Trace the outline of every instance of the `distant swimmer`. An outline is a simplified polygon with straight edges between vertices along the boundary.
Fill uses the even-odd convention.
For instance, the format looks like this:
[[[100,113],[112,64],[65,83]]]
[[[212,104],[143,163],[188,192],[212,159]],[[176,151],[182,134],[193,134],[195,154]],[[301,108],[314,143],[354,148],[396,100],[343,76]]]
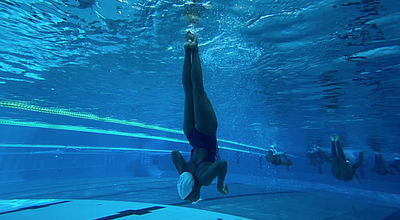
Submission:
[[[87,8],[91,7],[95,4],[95,0],[78,0],[79,6],[77,7],[82,8]]]
[[[185,94],[185,100],[183,130],[192,148],[190,161],[186,162],[182,156],[177,150],[171,153],[173,162],[180,176],[177,185],[179,198],[195,203],[201,200],[200,195],[200,188],[211,184],[213,180],[217,177],[217,190],[224,195],[228,194],[228,187],[223,183],[227,172],[227,162],[224,160],[219,160],[217,141],[216,135],[217,127],[217,119],[212,105],[208,98],[203,86],[203,80],[198,45],[198,36],[189,32],[185,36],[184,50],[185,48],[185,54],[182,77],[182,82]]]
[[[360,152],[359,157],[357,162],[353,164],[348,160],[346,158],[343,149],[340,144],[338,139],[340,138],[336,135],[331,135],[330,140],[331,138],[332,165],[331,167],[333,176],[337,179],[345,181],[349,181],[353,179],[354,175],[360,183],[361,185],[361,181],[359,178],[356,174],[356,170],[360,167],[363,161],[364,157],[364,152]]]
[[[200,15],[200,11],[199,10],[197,6],[196,8],[196,0],[194,0],[191,2],[185,3],[185,15],[186,21],[190,24],[196,24],[198,19],[199,19]]]
[[[204,3],[200,3],[199,1],[193,0],[188,0],[190,1],[186,1],[184,5],[185,9],[185,11],[184,12],[186,21],[191,25],[196,25],[199,19],[201,14],[204,10],[204,9],[208,9],[212,8],[211,3],[211,1],[207,1]]]
[[[317,166],[318,168],[319,173],[322,174],[322,166],[324,162],[326,163],[330,163],[331,161],[331,159],[328,153],[324,151],[317,145],[313,144],[313,145],[308,147],[306,155],[309,159],[312,166]]]
[[[390,174],[394,175],[394,172],[390,168],[388,169],[385,164],[382,154],[378,153],[376,153],[375,155],[375,159],[374,168],[373,166],[372,170],[379,175],[385,175]]]
[[[268,150],[267,149],[266,161],[270,163],[277,166],[281,165],[286,166],[287,169],[289,169],[289,167],[293,165],[292,161],[287,157],[286,152],[279,152],[273,147]]]
[[[78,2],[78,5],[72,5],[66,2],[69,2],[69,0],[63,0],[63,2],[66,6],[67,5],[71,7],[74,7],[82,9],[90,8],[97,2],[94,0],[75,0],[75,2]]]
[[[394,170],[400,173],[400,158],[396,153],[395,156],[393,159],[393,161],[389,166],[391,170]]]

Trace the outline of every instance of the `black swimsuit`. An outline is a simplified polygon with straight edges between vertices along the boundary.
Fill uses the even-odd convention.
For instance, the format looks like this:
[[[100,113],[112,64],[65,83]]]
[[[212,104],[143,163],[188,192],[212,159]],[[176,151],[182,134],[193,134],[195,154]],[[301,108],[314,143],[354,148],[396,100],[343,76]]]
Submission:
[[[202,148],[207,149],[208,152],[206,156],[198,163],[205,162],[215,162],[216,158],[219,159],[219,156],[217,152],[218,147],[217,142],[216,136],[214,135],[206,135],[199,131],[194,127],[191,131],[187,137],[187,138],[189,142],[193,148],[191,152],[191,160],[193,161],[192,157],[194,149],[198,148]]]
[[[215,135],[206,135],[199,131],[194,127],[188,135],[187,138],[189,142],[193,148],[191,151],[191,161],[194,165],[193,170],[191,170],[193,177],[197,183],[199,183],[197,177],[197,167],[204,162],[210,162],[212,163],[220,159],[219,156],[218,149],[217,140]],[[195,162],[192,157],[195,148],[202,148],[207,150],[207,154],[200,162],[196,163]]]

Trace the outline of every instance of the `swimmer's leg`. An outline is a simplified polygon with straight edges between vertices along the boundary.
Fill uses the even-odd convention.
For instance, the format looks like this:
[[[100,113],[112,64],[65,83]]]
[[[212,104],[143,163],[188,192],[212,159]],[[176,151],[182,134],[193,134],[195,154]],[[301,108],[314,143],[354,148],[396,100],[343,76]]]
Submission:
[[[358,160],[352,167],[354,169],[354,173],[362,164],[364,159],[364,152],[362,152],[364,151],[360,152]],[[383,157],[382,160],[383,162]]]
[[[339,161],[336,150],[336,146],[335,141],[332,141],[331,144],[331,151],[332,157],[331,170],[334,177],[338,179],[341,179],[341,174],[339,165]]]
[[[337,150],[339,162],[341,165],[345,164],[346,160],[346,158],[342,147],[341,146],[339,141],[334,142],[336,143]]]
[[[360,184],[362,184],[361,180],[360,179],[356,173],[354,173],[354,175]]]
[[[185,44],[184,46],[185,50],[185,54],[183,70],[182,75],[182,83],[184,88],[185,96],[184,118],[183,125],[183,130],[185,135],[188,136],[188,135],[193,128],[195,123],[194,116],[193,94],[192,90],[193,91],[191,79],[191,51],[189,45],[189,43],[190,33],[188,32],[185,37]]]
[[[322,174],[322,166],[320,165],[318,165],[318,170],[319,174]]]
[[[330,163],[331,161],[331,159],[327,152],[323,152],[323,157],[324,159],[322,160],[326,160],[325,161]]]
[[[227,162],[224,160],[220,160],[213,163],[206,168],[206,170],[198,174],[198,179],[201,184],[206,186],[211,184],[213,180],[217,177],[218,177],[217,186],[217,190],[223,194],[227,194],[228,193],[228,189],[226,185],[224,185],[224,181],[227,171]]]
[[[331,143],[331,149],[332,159],[332,163],[338,163],[338,158],[336,150],[336,144],[333,140]]]
[[[395,175],[395,172],[392,170],[395,170],[400,171],[398,167],[399,166],[397,166],[394,164],[390,164],[389,166],[389,170],[390,174]]]
[[[285,155],[287,154],[283,154],[283,158],[286,160],[282,163],[287,166],[287,169],[289,169],[289,167],[293,165],[293,162]]]
[[[197,36],[193,35],[192,56],[191,76],[193,91],[194,116],[196,129],[205,134],[210,135],[215,135],[217,128],[217,121],[215,113],[213,107],[210,102],[204,90],[201,66],[197,43]]]
[[[352,166],[350,162],[346,160],[346,157],[342,148],[339,141],[337,139],[336,143],[337,151],[338,155],[339,167],[341,174],[342,178],[347,179],[351,176],[351,180],[353,178],[353,174],[351,174],[351,172],[356,173],[354,172],[356,171],[352,170]]]
[[[175,166],[175,167],[179,174],[182,174],[186,168],[186,162],[180,153],[181,152],[176,151],[172,151],[171,154],[172,160]]]
[[[361,185],[362,183],[356,172],[359,167],[361,166],[364,159],[364,152],[360,152],[359,157],[357,163],[356,163],[352,165],[351,164],[351,169],[353,174],[359,182]]]

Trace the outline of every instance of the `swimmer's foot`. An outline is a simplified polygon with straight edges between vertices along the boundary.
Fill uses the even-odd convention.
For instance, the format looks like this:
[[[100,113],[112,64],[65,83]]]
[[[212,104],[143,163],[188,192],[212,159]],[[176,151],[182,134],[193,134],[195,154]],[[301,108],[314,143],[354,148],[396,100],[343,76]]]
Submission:
[[[330,140],[333,142],[337,142],[339,137],[338,135],[334,134],[330,136]]]
[[[198,50],[198,36],[194,34],[192,34],[192,41],[190,45],[189,45],[192,51],[194,51]]]
[[[185,40],[184,44],[184,48],[186,52],[190,52],[190,51],[191,47],[190,49],[191,39],[192,38],[191,35],[192,35],[190,31],[188,31],[185,36],[184,40]]]
[[[225,186],[221,189],[222,188],[217,189],[218,191],[219,192],[224,195],[227,195],[229,193],[229,189],[227,185],[223,185]]]
[[[184,45],[185,51],[191,50],[192,51],[196,51],[198,48],[198,39],[197,35],[194,34],[189,31],[186,34],[185,38],[185,42]]]

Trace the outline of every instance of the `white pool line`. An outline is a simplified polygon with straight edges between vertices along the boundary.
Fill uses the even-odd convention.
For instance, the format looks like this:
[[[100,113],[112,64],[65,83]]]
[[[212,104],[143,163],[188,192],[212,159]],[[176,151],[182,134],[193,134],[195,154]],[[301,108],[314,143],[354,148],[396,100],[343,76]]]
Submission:
[[[82,150],[107,150],[128,151],[139,151],[154,152],[167,153],[171,153],[171,150],[152,149],[144,148],[140,148],[120,147],[105,147],[85,146],[79,146],[59,145],[42,145],[22,144],[0,144],[0,147],[9,148],[39,148],[56,149],[60,149],[67,150],[71,149],[79,151]],[[54,153],[58,153],[55,150]],[[63,153],[61,150],[59,153]],[[189,152],[184,152],[187,153]]]
[[[23,122],[19,121],[11,120],[0,119],[0,124],[26,127],[30,127],[50,129],[70,131],[76,131],[81,132],[101,134],[114,135],[132,137],[138,138],[158,140],[165,141],[180,143],[187,143],[189,142],[183,140],[172,138],[157,136],[153,136],[141,133],[135,133],[123,132],[111,130],[107,130],[91,128],[86,127],[82,126],[66,125],[62,125],[50,124],[39,122]]]
[[[177,149],[166,150],[158,149],[141,148],[123,147],[109,147],[87,146],[82,146],[60,145],[45,145],[23,144],[0,144],[0,148],[41,148],[63,150],[70,150],[70,149],[78,151],[85,150],[99,150],[122,151],[137,151],[163,153],[168,153],[168,155],[172,151]],[[227,147],[222,146],[218,146],[219,149],[233,151],[250,154],[258,155],[262,156],[264,154],[243,150]],[[55,151],[50,153],[60,153],[60,154],[65,152],[59,151],[60,152]],[[180,151],[181,153],[186,154],[190,154],[190,152],[184,152]],[[31,154],[33,153],[34,154],[36,152],[31,152]]]
[[[24,110],[29,111],[65,116],[84,119],[97,121],[118,124],[149,129],[178,134],[184,134],[181,130],[166,128],[154,125],[148,125],[143,123],[131,121],[121,120],[107,117],[105,118],[92,114],[85,113],[73,112],[58,108],[52,108],[42,107],[25,103],[13,101],[5,100],[0,100],[0,107]],[[263,151],[267,151],[267,149],[251,145],[241,143],[233,141],[222,139],[216,139],[220,142],[231,144],[258,150]]]
[[[32,127],[50,129],[70,131],[74,131],[91,133],[113,135],[132,137],[148,139],[165,141],[179,143],[184,143],[189,144],[187,140],[183,140],[158,136],[154,136],[141,133],[133,133],[108,130],[97,129],[80,126],[64,125],[59,125],[43,123],[35,122],[23,122],[19,121],[9,120],[0,119],[0,124],[17,126],[28,127]],[[104,147],[90,147],[73,146],[69,147],[72,149],[105,150],[145,150],[137,148],[126,148]],[[0,146],[9,147],[31,147],[44,148],[42,147],[50,148],[64,148],[67,146],[60,145],[29,145],[19,144],[15,145],[9,144],[2,144]],[[223,146],[219,146],[219,149],[233,151],[250,154],[263,155],[263,154],[235,148]],[[158,150],[149,149],[149,151],[156,151],[161,152]],[[166,152],[172,151],[171,149]],[[50,146],[55,146],[51,147]]]

